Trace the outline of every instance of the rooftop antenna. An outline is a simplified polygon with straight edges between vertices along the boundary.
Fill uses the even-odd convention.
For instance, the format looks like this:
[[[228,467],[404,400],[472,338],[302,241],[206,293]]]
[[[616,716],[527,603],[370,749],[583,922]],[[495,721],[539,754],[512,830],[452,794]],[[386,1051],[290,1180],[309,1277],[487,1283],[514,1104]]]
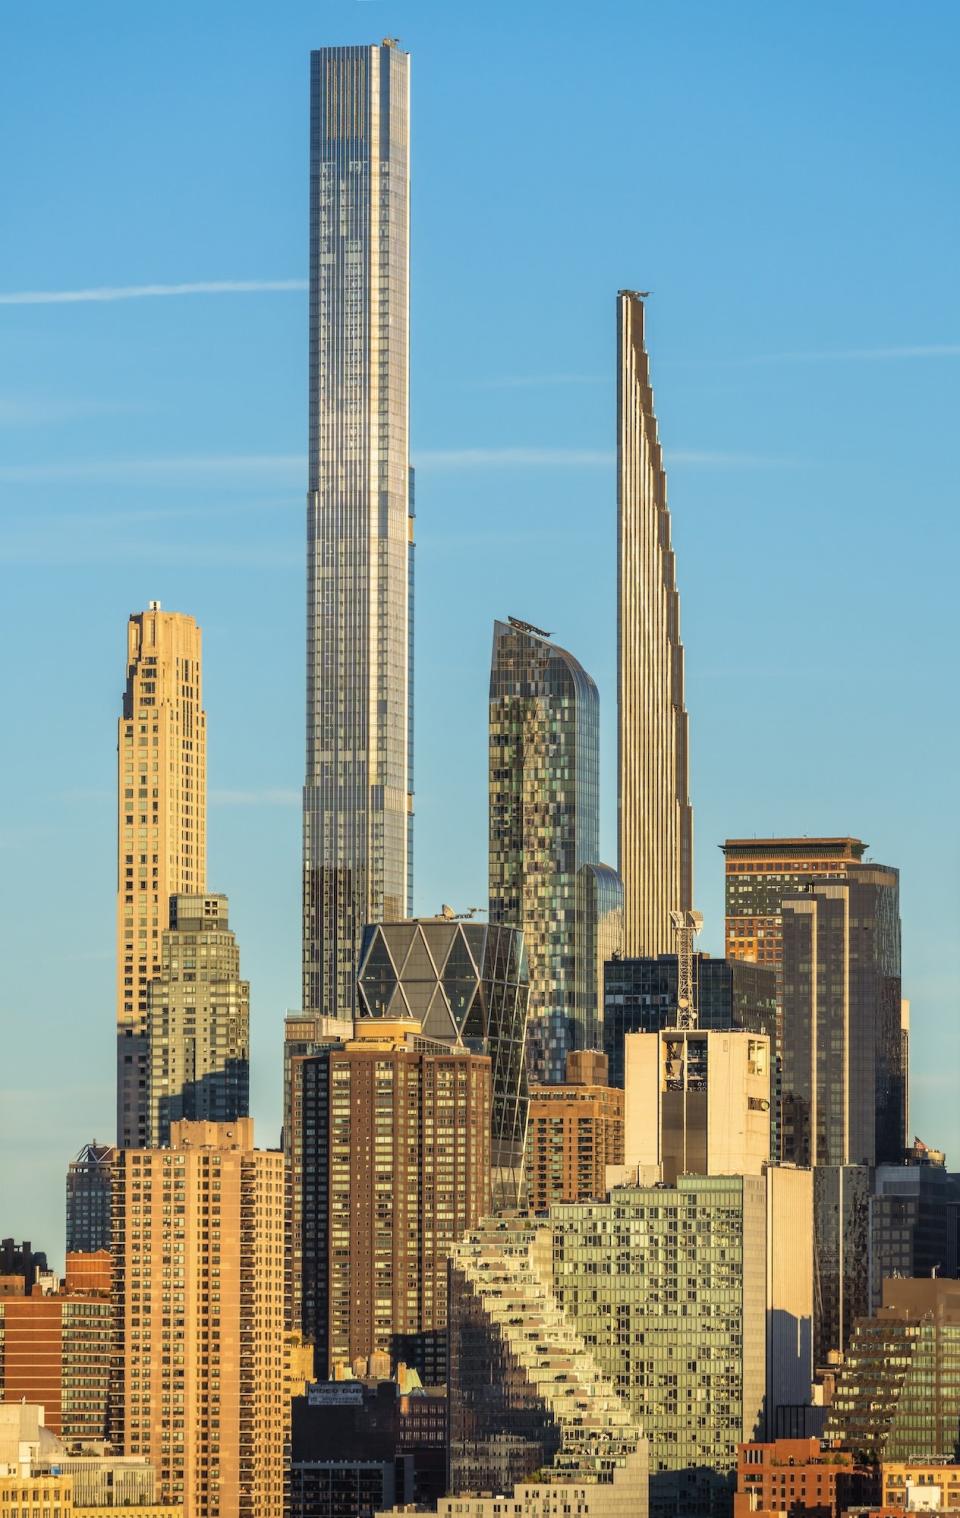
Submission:
[[[678,980],[677,1013],[676,1027],[681,1030],[695,1030],[698,1026],[698,1012],[694,987],[693,965],[694,939],[703,927],[703,915],[696,910],[671,910],[670,916],[674,929],[677,948]]]

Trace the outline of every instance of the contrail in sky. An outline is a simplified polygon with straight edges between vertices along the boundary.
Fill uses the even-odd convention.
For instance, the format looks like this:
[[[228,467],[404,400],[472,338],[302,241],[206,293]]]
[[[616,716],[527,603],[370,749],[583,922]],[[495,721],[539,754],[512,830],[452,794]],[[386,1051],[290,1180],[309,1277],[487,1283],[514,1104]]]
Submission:
[[[27,305],[114,301],[154,297],[212,294],[283,292],[299,292],[307,289],[307,281],[300,279],[276,280],[202,281],[187,283],[94,288],[60,291],[28,291],[0,293],[0,305]]]

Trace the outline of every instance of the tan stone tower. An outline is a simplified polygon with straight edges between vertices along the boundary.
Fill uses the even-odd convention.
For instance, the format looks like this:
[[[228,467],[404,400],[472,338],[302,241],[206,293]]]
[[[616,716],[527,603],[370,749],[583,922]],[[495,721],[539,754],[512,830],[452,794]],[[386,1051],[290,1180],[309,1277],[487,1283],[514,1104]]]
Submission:
[[[624,955],[630,957],[673,952],[675,945],[669,912],[692,908],[692,821],[688,777],[688,722],[684,702],[684,659],[666,483],[645,347],[643,299],[637,292],[621,291],[618,297],[618,799],[619,869],[624,891]]]
[[[120,1148],[147,1144],[147,1055],[146,1044],[147,984],[160,970],[162,933],[169,927],[170,896],[204,892],[206,869],[206,774],[205,715],[202,705],[201,630],[190,615],[163,611],[157,601],[129,618],[126,686],[118,729],[117,1011],[117,1129]]]
[[[162,1502],[183,1502],[184,1518],[276,1518],[283,1510],[283,1447],[290,1409],[284,1405],[283,1280],[283,1158],[280,1152],[254,1150],[251,1118],[231,1123],[174,1121],[168,1148],[120,1151],[114,1193],[114,1247],[117,1324],[117,1435],[125,1455],[145,1457],[156,1470]]]

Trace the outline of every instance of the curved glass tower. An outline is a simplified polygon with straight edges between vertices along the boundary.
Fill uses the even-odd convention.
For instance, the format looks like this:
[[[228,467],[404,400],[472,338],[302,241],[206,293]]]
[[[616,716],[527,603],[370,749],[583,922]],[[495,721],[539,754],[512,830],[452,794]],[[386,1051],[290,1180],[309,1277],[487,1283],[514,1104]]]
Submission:
[[[310,221],[310,317],[306,772],[303,809],[303,1009],[349,1019],[355,1007],[356,965],[364,923],[406,916],[410,909],[412,622],[412,504],[408,428],[409,229],[409,58],[388,38],[381,46],[327,47],[311,54]]]
[[[566,1056],[572,1049],[598,1047],[601,969],[597,968],[598,953],[612,953],[611,930],[618,937],[619,907],[617,874],[599,863],[599,700],[595,682],[572,655],[529,624],[513,619],[495,622],[489,703],[489,914],[491,923],[520,927],[526,944],[531,982],[527,1032],[528,1070],[531,1080],[559,1082],[565,1078]]]

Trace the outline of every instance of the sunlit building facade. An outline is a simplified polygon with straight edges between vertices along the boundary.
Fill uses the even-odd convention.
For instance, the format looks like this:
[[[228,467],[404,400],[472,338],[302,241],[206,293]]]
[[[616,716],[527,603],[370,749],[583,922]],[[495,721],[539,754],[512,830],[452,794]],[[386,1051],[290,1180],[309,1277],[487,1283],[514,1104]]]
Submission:
[[[126,685],[118,728],[117,1005],[117,1133],[120,1147],[143,1146],[148,1138],[148,1097],[147,986],[160,970],[162,935],[169,925],[169,897],[180,892],[203,892],[206,881],[206,719],[202,703],[202,633],[191,615],[163,611],[158,601],[130,617],[128,625]]]
[[[309,420],[306,773],[303,802],[303,1009],[343,1018],[352,1017],[361,931],[365,922],[402,917],[411,910],[412,746],[412,500],[408,430],[409,222],[409,57],[390,39],[380,46],[328,47],[311,54]]]
[[[362,943],[358,980],[360,1017],[416,1020],[426,1037],[490,1056],[492,1076],[492,1194],[495,1207],[515,1207],[521,1200],[528,1107],[525,1049],[529,988],[527,962],[522,934],[511,927],[440,917],[368,925]]]
[[[320,1379],[367,1368],[373,1355],[415,1366],[425,1383],[436,1384],[446,1375],[447,1259],[452,1242],[491,1211],[491,1059],[450,1042],[427,1038],[416,1020],[358,1019],[355,1039],[303,1060],[300,1067],[302,1140],[302,1328],[315,1347],[316,1374]]]
[[[670,911],[693,906],[693,827],[689,791],[688,724],[684,692],[684,656],[666,480],[644,339],[644,304],[638,292],[622,291],[618,297],[618,778],[619,871],[624,889],[624,953],[629,956],[656,955],[675,948]]]
[[[617,873],[599,862],[599,700],[595,683],[575,658],[530,624],[512,618],[494,625],[489,711],[489,912],[491,923],[519,927],[524,934],[530,972],[530,1009],[527,1033],[527,1066],[532,1079],[562,1082],[569,1051],[598,1046],[603,953],[613,952],[620,939],[620,897]]]

